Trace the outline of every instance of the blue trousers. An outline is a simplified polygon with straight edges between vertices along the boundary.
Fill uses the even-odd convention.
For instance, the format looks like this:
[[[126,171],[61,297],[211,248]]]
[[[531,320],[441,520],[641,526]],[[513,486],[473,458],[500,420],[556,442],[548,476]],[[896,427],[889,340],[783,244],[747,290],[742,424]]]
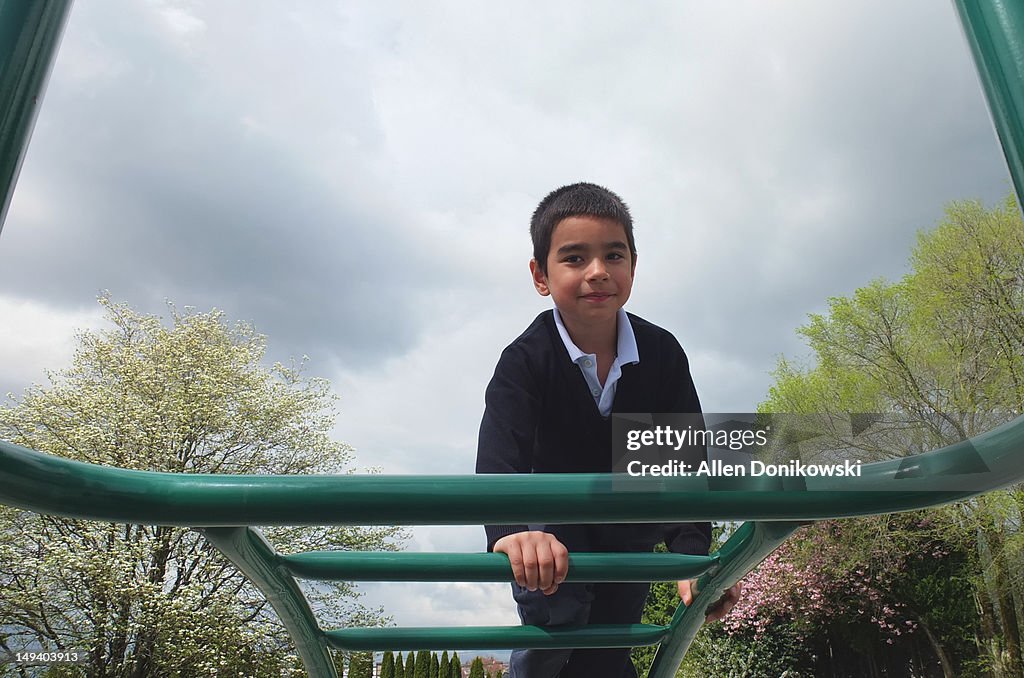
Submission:
[[[531,591],[512,583],[513,596],[517,603],[519,615],[524,624],[554,627],[593,624],[624,624],[640,622],[649,587],[648,583],[604,583],[592,584],[576,583],[562,584],[554,594],[546,597],[541,591]],[[637,678],[637,673],[630,658],[628,648],[594,649],[513,650],[510,660],[509,678]],[[530,525],[528,529],[546,531],[555,535],[571,552],[615,552],[650,551],[659,538],[657,531],[638,525]]]

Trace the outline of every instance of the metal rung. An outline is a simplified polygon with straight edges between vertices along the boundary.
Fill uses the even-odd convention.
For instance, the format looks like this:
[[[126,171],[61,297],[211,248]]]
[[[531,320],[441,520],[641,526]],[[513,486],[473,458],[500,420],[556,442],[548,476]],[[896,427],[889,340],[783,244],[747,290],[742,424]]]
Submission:
[[[496,650],[517,649],[598,648],[647,646],[659,643],[668,632],[670,627],[644,624],[625,625],[597,625],[559,630],[536,626],[497,626],[463,627],[356,628],[326,631],[325,637],[329,645],[336,649],[350,651],[466,650],[483,648]]]
[[[428,553],[319,551],[279,557],[279,561],[293,576],[304,579],[351,581],[475,582],[511,582],[512,578],[508,557],[500,553]],[[714,568],[719,556],[700,556],[665,553],[579,553],[570,555],[567,582],[637,582],[670,581],[695,578]]]
[[[651,523],[756,519],[778,521],[815,520],[914,510],[956,501],[1018,482],[1024,475],[1024,416],[982,434],[931,452],[866,464],[855,477],[632,477],[613,474],[505,474],[436,476],[320,475],[294,476],[189,474],[121,469],[74,461],[0,441],[0,503],[40,513],[112,522],[207,527],[238,525],[373,525],[587,523]]]

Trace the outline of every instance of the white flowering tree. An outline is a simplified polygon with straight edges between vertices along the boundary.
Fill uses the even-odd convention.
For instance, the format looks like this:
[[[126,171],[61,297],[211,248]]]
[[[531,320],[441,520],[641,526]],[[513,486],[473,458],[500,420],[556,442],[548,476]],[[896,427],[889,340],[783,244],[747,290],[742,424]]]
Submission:
[[[331,439],[336,397],[325,380],[303,376],[303,364],[265,366],[265,340],[249,324],[229,324],[221,312],[178,311],[170,305],[170,324],[101,297],[111,329],[81,333],[71,367],[48,375],[50,386],[34,385],[0,409],[0,437],[17,444],[77,460],[132,469],[195,473],[317,474],[350,472],[351,447]],[[286,636],[263,597],[198,534],[185,528],[100,523],[53,518],[0,506],[0,647],[15,650],[30,644],[50,649],[84,649],[90,652],[86,673],[99,676],[274,675],[297,665]],[[325,549],[368,550],[393,549],[401,533],[389,528],[308,527],[265,529],[269,539],[282,551]],[[323,584],[308,591],[322,624],[341,625],[379,621],[380,613],[359,607],[351,585]]]

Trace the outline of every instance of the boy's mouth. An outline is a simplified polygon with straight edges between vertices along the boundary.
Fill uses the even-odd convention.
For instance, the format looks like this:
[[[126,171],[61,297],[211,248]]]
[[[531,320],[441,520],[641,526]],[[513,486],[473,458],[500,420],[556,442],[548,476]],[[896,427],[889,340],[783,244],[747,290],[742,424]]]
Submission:
[[[592,294],[587,294],[582,297],[584,300],[592,302],[601,302],[611,298],[612,295],[607,293],[590,293]]]

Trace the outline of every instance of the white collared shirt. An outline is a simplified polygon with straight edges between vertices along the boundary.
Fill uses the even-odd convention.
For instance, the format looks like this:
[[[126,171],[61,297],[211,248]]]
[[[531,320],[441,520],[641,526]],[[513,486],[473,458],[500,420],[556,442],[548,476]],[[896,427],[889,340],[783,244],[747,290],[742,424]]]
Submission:
[[[621,375],[621,366],[629,364],[635,364],[639,362],[638,350],[634,333],[625,311],[621,307],[617,314],[617,353],[609,371],[603,387],[600,382],[597,371],[597,358],[595,354],[585,354],[572,341],[556,306],[554,310],[554,322],[571,360],[579,366],[601,415],[606,418],[610,415],[615,394],[617,382]]]

